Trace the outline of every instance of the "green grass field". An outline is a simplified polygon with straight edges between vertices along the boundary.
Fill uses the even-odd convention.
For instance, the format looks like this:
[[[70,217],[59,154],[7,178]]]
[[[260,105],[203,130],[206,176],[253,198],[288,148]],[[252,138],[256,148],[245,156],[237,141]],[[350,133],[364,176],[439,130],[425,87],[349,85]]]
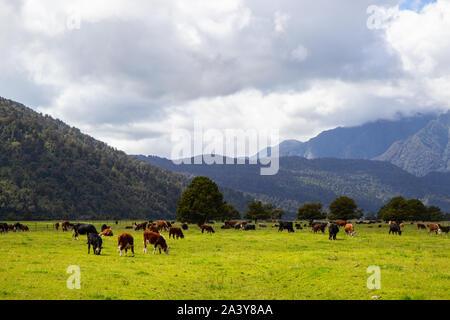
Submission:
[[[373,299],[375,295],[379,299],[450,299],[450,235],[430,235],[426,230],[417,230],[416,225],[406,225],[402,236],[388,235],[388,226],[370,228],[366,225],[355,225],[356,234],[354,238],[348,237],[342,229],[338,234],[338,241],[328,241],[328,234],[313,234],[309,228],[289,234],[270,227],[253,231],[222,230],[219,223],[215,223],[216,234],[202,234],[197,226],[190,225],[183,240],[168,240],[168,232],[163,232],[170,247],[170,255],[143,253],[142,231],[130,231],[135,239],[135,257],[120,257],[117,251],[117,235],[125,231],[124,227],[131,224],[122,221],[118,226],[112,225],[114,236],[104,238],[102,255],[87,254],[86,236],[80,236],[80,241],[72,240],[71,232],[47,231],[46,226],[51,223],[29,223],[32,232],[0,234],[0,299],[289,299]],[[378,265],[381,270],[381,289],[368,289],[366,284],[368,276],[367,267],[371,265]],[[69,265],[78,265],[81,270],[81,289],[68,289],[66,283],[69,276],[66,272]],[[103,222],[95,222],[98,231]]]

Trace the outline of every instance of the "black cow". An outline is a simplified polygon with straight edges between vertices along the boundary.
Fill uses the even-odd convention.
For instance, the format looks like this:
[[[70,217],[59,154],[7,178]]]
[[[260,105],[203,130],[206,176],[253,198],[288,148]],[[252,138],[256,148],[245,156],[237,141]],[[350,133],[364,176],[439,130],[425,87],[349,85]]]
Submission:
[[[188,224],[184,223],[182,225],[182,229],[185,230],[189,229],[188,228]]]
[[[255,225],[252,225],[249,224],[245,225],[244,229],[245,231],[250,230],[256,230]]]
[[[390,235],[392,231],[392,234],[396,234],[401,235],[402,232],[400,226],[398,224],[392,223],[394,224],[390,224],[390,228],[389,233]]]
[[[0,232],[8,232],[8,230],[9,228],[7,223],[0,223]]]
[[[78,240],[79,240],[78,235],[80,234],[82,235],[92,233],[98,234],[98,233],[95,227],[92,224],[88,224],[76,223],[74,224],[73,225],[73,237],[74,237]]]
[[[237,224],[233,227],[237,230],[241,229],[241,224]]]
[[[336,236],[339,231],[339,228],[337,224],[336,223],[332,223],[328,225],[329,235],[329,240],[336,240]]]
[[[442,232],[447,233],[449,233],[450,230],[450,226],[443,226],[439,224],[438,225]]]
[[[101,232],[102,232],[107,229],[109,229],[107,225],[105,224],[104,223],[101,227]]]
[[[172,223],[168,221],[166,221],[168,227],[172,227]]]
[[[295,224],[296,229],[301,230],[299,229],[303,229],[301,225],[302,224],[296,223],[298,224]]]
[[[88,254],[90,254],[90,246],[92,245],[94,252],[95,255],[100,255],[102,247],[102,238],[96,233],[88,233],[87,235],[88,243],[87,241],[88,247]]]
[[[295,232],[293,226],[293,222],[286,222],[280,221],[279,224],[279,231],[278,229],[279,233],[281,230],[281,232],[285,229],[287,229],[289,233],[290,232]]]
[[[18,222],[14,224],[13,227],[14,232],[18,231],[19,230],[23,230],[23,228],[22,224],[21,224]]]

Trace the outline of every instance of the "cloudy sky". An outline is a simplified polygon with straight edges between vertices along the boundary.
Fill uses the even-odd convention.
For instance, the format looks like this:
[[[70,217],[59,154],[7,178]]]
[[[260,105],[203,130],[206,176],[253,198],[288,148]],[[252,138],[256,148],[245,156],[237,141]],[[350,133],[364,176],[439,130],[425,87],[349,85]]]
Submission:
[[[356,125],[381,118],[390,119],[419,112],[440,112],[450,109],[450,0],[425,1],[415,0],[328,0],[302,1],[231,0],[217,1],[203,0],[144,1],[94,0],[60,1],[56,0],[0,1],[0,95],[23,103],[35,110],[52,115],[113,146],[130,153],[171,155],[171,132],[177,129],[191,129],[196,121],[208,128],[229,129],[251,129],[274,128],[280,130],[281,139],[305,140],[324,130],[339,126]]]

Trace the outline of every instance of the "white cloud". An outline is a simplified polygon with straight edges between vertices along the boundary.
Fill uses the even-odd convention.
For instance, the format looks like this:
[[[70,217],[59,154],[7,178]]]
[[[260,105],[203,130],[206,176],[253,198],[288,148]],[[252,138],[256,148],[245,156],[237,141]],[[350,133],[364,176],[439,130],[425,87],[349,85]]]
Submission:
[[[277,10],[274,14],[274,30],[279,33],[284,32],[287,26],[288,20],[289,22],[290,17],[288,14],[278,11]]]
[[[295,60],[300,62],[305,60],[308,56],[308,51],[304,46],[300,45],[298,47],[291,52],[291,57]]]
[[[0,0],[0,79],[1,95],[24,103],[34,108],[60,118],[94,136],[130,153],[138,153],[170,155],[170,131],[179,128],[191,128],[195,120],[222,129],[279,127],[282,138],[306,140],[323,130],[340,125],[357,125],[370,120],[395,117],[397,113],[411,114],[416,112],[448,109],[450,100],[450,55],[449,0],[440,0],[417,12],[398,9],[399,0],[379,0],[382,28],[367,29],[367,7],[374,1],[368,0],[341,2],[327,0],[262,2],[258,0],[233,0],[218,2],[203,0],[188,1],[180,0],[167,1],[79,0],[68,2],[53,0],[15,2]],[[74,21],[79,21],[79,28],[70,28]]]

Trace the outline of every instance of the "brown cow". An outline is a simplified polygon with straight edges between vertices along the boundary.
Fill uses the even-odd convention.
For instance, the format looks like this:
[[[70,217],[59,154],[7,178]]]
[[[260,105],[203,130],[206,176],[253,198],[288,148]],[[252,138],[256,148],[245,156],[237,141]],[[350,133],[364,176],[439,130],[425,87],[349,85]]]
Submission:
[[[111,229],[109,228],[104,230],[103,230],[100,235],[103,237],[104,236],[113,236],[113,233]]]
[[[400,225],[400,228],[402,228],[404,227],[404,223],[400,223],[399,227]]]
[[[212,226],[207,225],[203,224],[204,225],[200,225],[200,227],[203,234],[206,229],[207,233],[211,233],[209,234],[215,233],[214,228],[213,230]]]
[[[162,221],[158,220],[156,225],[158,229],[158,231],[165,230],[163,231],[168,231],[169,227],[166,221]]]
[[[325,230],[325,227],[328,225],[325,223],[317,223],[312,226],[312,230],[315,234],[316,233],[320,230],[321,230],[323,234]]]
[[[353,225],[351,224],[346,224],[344,229],[347,235],[351,235],[353,237],[355,233],[354,230]]]
[[[426,226],[422,223],[417,223],[418,230],[419,229],[426,229]]]
[[[429,226],[430,231],[428,232],[430,233],[434,231],[436,234],[440,234],[441,232],[441,230],[438,224],[432,223],[430,223]]]
[[[237,224],[237,221],[231,220],[227,220],[223,222],[225,223],[223,224],[231,226],[232,227]]]
[[[127,250],[131,248],[131,250],[133,254],[132,256],[134,257],[135,256],[134,251],[134,240],[132,235],[128,233],[122,233],[122,234],[118,236],[118,251],[120,254],[121,257],[122,255],[122,251],[125,250],[125,256],[127,256]]]
[[[166,254],[169,254],[169,248],[165,239],[161,234],[146,230],[143,235],[144,241],[144,253],[147,253],[147,243],[154,245],[153,255],[154,253],[155,255],[156,248],[158,248],[161,255],[161,249],[163,249]]]
[[[145,230],[147,227],[147,222],[145,222],[135,225],[135,231],[141,230]]]
[[[176,227],[170,227],[169,230],[169,240],[171,236],[172,236],[174,240],[176,235],[177,240],[179,238],[183,239],[184,237],[184,235],[181,229],[182,228]]]
[[[347,221],[345,220],[339,219],[341,220],[337,220],[336,223],[337,224],[339,225],[337,226],[345,226],[347,225]]]
[[[26,231],[30,231],[29,230],[28,226],[24,225],[21,225],[20,229],[24,232]]]
[[[153,232],[159,233],[159,230],[157,226],[153,225],[148,225],[148,230],[152,231]]]
[[[57,232],[59,229],[60,224],[57,222],[57,224],[56,222],[54,226]]]
[[[68,231],[69,227],[73,225],[68,221],[63,221],[61,227],[62,225],[62,229],[63,233],[64,231]]]

